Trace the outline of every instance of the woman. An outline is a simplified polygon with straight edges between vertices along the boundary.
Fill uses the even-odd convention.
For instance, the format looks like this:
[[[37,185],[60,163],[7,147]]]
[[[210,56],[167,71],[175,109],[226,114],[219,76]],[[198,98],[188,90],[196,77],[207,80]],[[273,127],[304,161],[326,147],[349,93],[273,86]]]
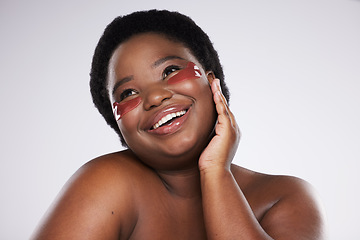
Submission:
[[[323,223],[321,211],[307,183],[294,177],[260,174],[231,164],[239,142],[240,134],[236,121],[228,106],[229,95],[218,56],[206,34],[190,18],[175,12],[151,10],[116,18],[106,29],[97,46],[93,60],[90,85],[94,103],[107,122],[119,135],[126,150],[102,156],[87,163],[70,179],[34,235],[32,239],[323,239]]]

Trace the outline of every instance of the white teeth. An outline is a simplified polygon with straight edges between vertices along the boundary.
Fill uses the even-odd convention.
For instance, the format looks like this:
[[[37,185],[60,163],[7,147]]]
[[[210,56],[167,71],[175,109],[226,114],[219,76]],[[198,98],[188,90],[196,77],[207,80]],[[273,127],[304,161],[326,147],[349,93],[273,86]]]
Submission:
[[[183,110],[175,113],[171,113],[165,116],[161,119],[155,124],[154,123],[153,129],[156,129],[165,123],[174,118],[177,117],[184,115],[186,112],[186,110]]]

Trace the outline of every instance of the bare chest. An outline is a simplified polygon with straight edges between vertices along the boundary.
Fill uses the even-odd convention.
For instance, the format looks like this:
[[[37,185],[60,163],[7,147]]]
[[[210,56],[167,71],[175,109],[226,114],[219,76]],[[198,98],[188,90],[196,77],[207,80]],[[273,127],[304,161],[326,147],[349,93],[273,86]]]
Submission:
[[[137,222],[130,239],[206,239],[206,235],[201,200],[196,201],[190,200],[186,201],[173,200],[158,198],[155,202],[151,196],[149,203],[151,204],[144,205],[140,212]]]

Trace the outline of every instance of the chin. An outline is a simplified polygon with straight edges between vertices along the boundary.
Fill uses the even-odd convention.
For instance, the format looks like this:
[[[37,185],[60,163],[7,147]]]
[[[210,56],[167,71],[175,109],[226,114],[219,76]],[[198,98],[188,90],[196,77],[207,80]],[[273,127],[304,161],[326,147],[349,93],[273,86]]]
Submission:
[[[196,141],[199,139],[193,135],[191,136],[171,139],[171,141],[163,142],[160,144],[141,144],[142,147],[138,147],[130,148],[138,157],[143,163],[149,166],[154,169],[159,170],[179,170],[192,168],[197,166],[199,157],[207,143],[202,141]]]
[[[186,156],[189,158],[199,157],[200,153],[203,151],[204,145],[205,144],[201,144],[201,142],[196,140],[195,138],[187,137],[189,138],[185,138],[177,139],[177,140],[174,144],[168,145],[166,149],[165,150],[168,154],[169,156],[174,157],[182,156]]]

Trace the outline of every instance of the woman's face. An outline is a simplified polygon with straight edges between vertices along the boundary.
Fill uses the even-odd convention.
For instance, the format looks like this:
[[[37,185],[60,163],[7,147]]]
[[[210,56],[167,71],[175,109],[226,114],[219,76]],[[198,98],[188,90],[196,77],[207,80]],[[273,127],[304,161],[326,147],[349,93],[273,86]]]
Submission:
[[[119,46],[113,54],[109,64],[108,85],[108,91],[110,99],[119,128],[128,146],[143,162],[156,169],[185,169],[197,165],[197,159],[212,136],[217,115],[216,114],[209,83],[213,78],[213,74],[204,70],[197,60],[183,44],[172,41],[158,34],[152,33],[147,33],[134,36]]]

